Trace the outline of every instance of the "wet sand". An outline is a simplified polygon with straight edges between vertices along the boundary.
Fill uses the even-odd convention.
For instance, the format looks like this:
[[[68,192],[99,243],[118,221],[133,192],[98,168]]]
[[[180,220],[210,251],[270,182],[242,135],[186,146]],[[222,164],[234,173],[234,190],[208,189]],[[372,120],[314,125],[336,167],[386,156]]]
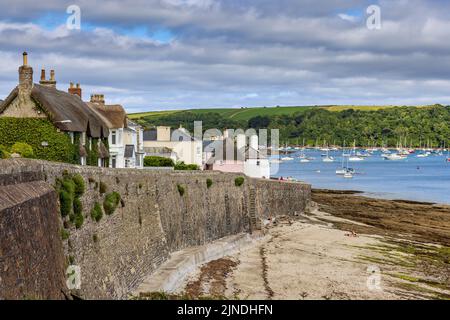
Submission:
[[[450,206],[372,199],[348,192],[339,192],[324,190],[314,190],[313,195],[314,204],[308,213],[295,217],[280,217],[272,221],[266,221],[265,236],[256,245],[235,254],[202,265],[181,285],[177,292],[178,297],[228,299],[331,299],[335,300],[350,299],[450,299]]]

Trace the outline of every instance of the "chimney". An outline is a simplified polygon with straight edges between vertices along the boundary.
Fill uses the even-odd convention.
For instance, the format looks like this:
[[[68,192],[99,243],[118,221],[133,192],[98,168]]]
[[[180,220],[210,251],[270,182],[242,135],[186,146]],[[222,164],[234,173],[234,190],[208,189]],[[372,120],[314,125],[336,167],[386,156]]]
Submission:
[[[50,75],[50,80],[46,80],[46,73],[45,69],[42,69],[41,72],[41,78],[39,83],[44,86],[56,88],[55,74],[54,70],[51,70]]]
[[[29,66],[28,65],[28,56],[26,52],[24,52],[23,55],[23,65],[19,67],[19,95],[24,96],[28,96],[32,93],[31,92],[33,85],[33,69]]]
[[[75,88],[73,82],[71,82],[68,91],[71,94],[76,95],[80,97],[81,100],[82,96],[82,90],[79,83],[76,84],[76,86]]]
[[[90,103],[91,101],[91,103],[95,103],[104,105],[105,103],[105,99],[103,94],[92,94],[91,97]]]

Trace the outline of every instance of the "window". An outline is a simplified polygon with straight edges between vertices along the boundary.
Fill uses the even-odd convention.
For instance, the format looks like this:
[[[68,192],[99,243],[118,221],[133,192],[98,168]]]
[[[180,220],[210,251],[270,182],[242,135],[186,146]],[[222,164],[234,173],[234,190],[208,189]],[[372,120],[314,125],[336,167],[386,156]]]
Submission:
[[[115,130],[111,132],[112,136],[111,137],[111,143],[112,145],[116,145],[117,139],[117,133]]]
[[[112,156],[111,160],[112,168],[116,168],[117,163],[117,159],[116,156]]]
[[[84,145],[82,146],[86,145],[86,132],[82,132],[81,135],[81,145]]]
[[[181,135],[179,138],[180,143],[181,142],[183,141],[183,137]]]

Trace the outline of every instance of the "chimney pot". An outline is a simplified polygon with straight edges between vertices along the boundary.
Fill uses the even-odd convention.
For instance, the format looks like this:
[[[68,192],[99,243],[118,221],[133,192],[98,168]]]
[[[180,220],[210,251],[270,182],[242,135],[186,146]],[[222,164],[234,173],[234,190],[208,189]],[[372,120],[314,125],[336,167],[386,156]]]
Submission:
[[[45,80],[46,76],[46,72],[45,69],[42,69],[41,72],[41,81],[45,81],[46,79]]]
[[[28,65],[28,56],[27,52],[23,52],[23,65],[26,66]]]
[[[50,72],[50,81],[55,81],[55,72],[56,71],[52,70]]]
[[[82,90],[78,82],[76,86],[77,87],[75,87],[73,82],[70,82],[70,86],[68,90],[69,93],[73,95],[76,95],[82,99]],[[92,97],[91,95],[91,99],[92,101]]]

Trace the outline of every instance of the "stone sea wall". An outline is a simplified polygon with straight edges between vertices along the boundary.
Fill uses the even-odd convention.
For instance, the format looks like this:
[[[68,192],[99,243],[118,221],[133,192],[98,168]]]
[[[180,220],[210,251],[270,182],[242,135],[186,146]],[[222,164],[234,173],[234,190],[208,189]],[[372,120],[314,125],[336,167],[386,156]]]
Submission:
[[[262,180],[245,177],[243,186],[235,186],[235,178],[241,175],[213,172],[166,172],[149,170],[113,169],[77,166],[33,160],[0,160],[0,188],[11,189],[18,187],[26,193],[21,198],[13,191],[4,196],[0,195],[1,250],[8,248],[14,239],[22,247],[8,253],[12,258],[5,260],[1,251],[0,268],[14,268],[18,260],[25,261],[22,252],[27,252],[35,260],[32,267],[27,267],[29,262],[24,262],[25,269],[17,269],[17,279],[23,278],[25,282],[34,282],[36,289],[32,285],[19,294],[30,296],[40,287],[42,297],[60,298],[65,289],[58,287],[64,280],[65,269],[69,263],[81,267],[81,288],[72,292],[84,298],[115,299],[124,298],[142,282],[144,278],[169,258],[170,253],[191,246],[201,245],[231,235],[260,229],[260,218],[264,217],[303,212],[310,202],[310,186],[306,184]],[[83,207],[84,223],[79,229],[65,225],[70,234],[66,240],[61,240],[60,231],[63,227],[59,212],[58,198],[54,190],[55,181],[66,173],[82,175],[87,188],[81,199]],[[105,194],[118,192],[122,200],[116,211],[110,216],[104,215],[99,222],[94,221],[89,214],[96,203],[103,205]],[[7,279],[0,279],[0,298],[20,297],[18,292],[12,291],[14,277],[11,273]],[[55,279],[50,283],[40,283],[30,277],[30,270],[37,267],[37,278],[51,276]],[[23,233],[29,234],[25,238],[36,244],[36,248],[26,242],[17,241]],[[40,221],[31,225],[28,220],[31,216]],[[106,193],[100,193],[100,185],[106,186]],[[8,198],[8,204],[3,204],[4,198]],[[207,187],[207,179],[213,182]],[[23,215],[17,216],[18,209]],[[11,208],[19,208],[13,212]]]

